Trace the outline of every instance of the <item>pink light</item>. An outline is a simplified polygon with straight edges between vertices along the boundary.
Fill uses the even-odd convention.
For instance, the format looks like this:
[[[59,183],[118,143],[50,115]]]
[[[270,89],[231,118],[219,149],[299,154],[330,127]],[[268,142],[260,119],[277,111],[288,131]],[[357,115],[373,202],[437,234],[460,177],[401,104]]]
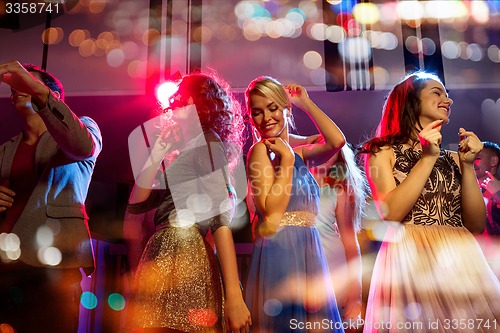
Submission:
[[[169,101],[172,95],[178,90],[178,86],[174,82],[168,81],[166,81],[161,83],[156,87],[155,91],[155,95],[157,99],[161,104],[162,106],[167,107],[170,103]]]

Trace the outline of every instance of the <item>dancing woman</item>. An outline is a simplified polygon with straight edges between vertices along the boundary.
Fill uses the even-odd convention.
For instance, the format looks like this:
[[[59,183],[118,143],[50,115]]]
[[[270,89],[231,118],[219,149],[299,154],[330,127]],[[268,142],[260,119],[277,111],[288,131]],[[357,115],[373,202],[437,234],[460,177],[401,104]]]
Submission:
[[[459,134],[460,142],[458,153],[441,149],[441,127],[448,122],[452,103],[444,86],[437,76],[423,72],[417,72],[409,75],[392,89],[385,103],[381,120],[375,137],[365,143],[366,173],[382,220],[397,222],[388,226],[386,236],[377,256],[372,277],[365,320],[364,332],[493,332],[492,327],[499,318],[500,284],[489,268],[473,234],[483,231],[485,220],[485,206],[474,172],[473,164],[475,157],[482,148],[482,143],[474,133],[460,127]],[[485,325],[488,321],[490,330]]]
[[[338,151],[346,143],[343,134],[328,116],[312,102],[304,88],[295,84],[284,86],[271,77],[259,77],[250,83],[246,91],[246,101],[252,125],[262,139],[253,145],[249,152],[247,162],[250,196],[256,207],[258,218],[257,237],[251,257],[246,286],[246,301],[252,314],[252,332],[306,332],[312,330],[323,332],[343,332],[340,318],[328,274],[328,269],[318,233],[314,225],[318,211],[319,189],[306,164],[314,165],[322,163]],[[325,139],[325,143],[306,145],[292,149],[288,143],[292,103],[304,111],[314,122]]]

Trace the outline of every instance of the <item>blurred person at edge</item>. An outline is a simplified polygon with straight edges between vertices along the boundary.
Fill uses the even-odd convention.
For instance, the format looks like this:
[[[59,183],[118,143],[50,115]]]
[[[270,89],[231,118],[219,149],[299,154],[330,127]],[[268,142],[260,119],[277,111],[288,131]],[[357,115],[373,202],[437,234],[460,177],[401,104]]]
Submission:
[[[247,333],[252,322],[250,314],[244,302],[238,275],[235,250],[230,225],[233,216],[236,196],[232,174],[241,156],[244,127],[240,104],[234,97],[228,84],[214,72],[208,73],[193,73],[183,76],[179,83],[177,92],[170,98],[170,106],[161,112],[159,127],[160,132],[140,174],[136,177],[127,208],[127,220],[124,224],[124,233],[130,253],[143,252],[136,269],[127,315],[127,327],[128,331],[211,333],[231,331],[241,333]],[[141,231],[152,216],[154,221],[155,229],[143,250]],[[217,252],[217,259],[206,237],[211,231]],[[198,202],[196,207],[190,206],[193,198],[201,196],[205,202]],[[165,179],[166,188],[157,187],[157,177]],[[205,210],[196,210],[209,200],[211,206]]]
[[[79,305],[81,293],[80,283],[82,276],[80,268],[88,275],[94,270],[94,260],[84,203],[95,164],[102,147],[101,133],[96,123],[89,117],[78,118],[65,103],[63,86],[53,75],[34,65],[22,65],[16,61],[0,64],[0,80],[11,87],[11,101],[17,113],[24,120],[24,127],[21,133],[0,146],[0,232],[4,233],[3,239],[20,240],[19,248],[9,255],[21,255],[16,259],[8,259],[8,253],[1,249],[0,276],[0,324],[7,324],[20,333],[43,332],[76,332],[78,328]],[[49,234],[43,240],[39,237],[44,234]],[[55,252],[55,256],[48,255]]]
[[[452,102],[442,82],[436,75],[424,72],[417,72],[408,75],[391,90],[384,105],[382,116],[375,136],[363,144],[362,152],[365,159],[365,170],[382,222],[387,228],[373,268],[364,326],[364,333],[388,332],[397,328],[402,332],[419,332],[431,330],[437,332],[471,332],[471,326],[450,326],[455,322],[473,323],[473,332],[497,332],[500,313],[500,284],[488,265],[473,234],[483,232],[485,220],[485,207],[473,168],[475,158],[483,146],[476,134],[463,128],[458,129],[460,142],[458,152],[449,151],[441,148],[441,127],[449,122]]]
[[[483,141],[483,148],[478,154],[474,162],[474,167],[476,174],[477,180],[481,188],[486,206],[486,226],[484,232],[476,237],[482,248],[486,258],[496,276],[500,278],[500,258],[498,254],[500,250],[500,157],[500,146],[495,143],[487,141]]]
[[[477,179],[480,186],[485,200],[487,211],[487,218],[486,227],[484,233],[494,236],[500,236],[500,146],[494,142],[483,141],[483,149],[478,153],[474,162],[474,167]]]

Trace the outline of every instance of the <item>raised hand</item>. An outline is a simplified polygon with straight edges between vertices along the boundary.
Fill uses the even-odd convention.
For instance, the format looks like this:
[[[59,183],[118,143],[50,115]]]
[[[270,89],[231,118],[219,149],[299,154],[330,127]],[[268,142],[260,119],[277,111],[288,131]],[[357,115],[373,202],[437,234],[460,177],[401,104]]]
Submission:
[[[460,128],[459,131],[460,143],[458,151],[460,162],[472,164],[474,161],[478,153],[483,149],[483,145],[480,139],[476,136],[474,132],[468,131],[467,132],[464,128]]]
[[[306,89],[301,86],[297,84],[289,84],[284,86],[284,88],[288,96],[292,103],[303,110],[306,110],[307,107],[306,104],[310,99]]]
[[[441,129],[443,120],[437,120],[430,123],[423,128],[418,135],[420,143],[422,147],[423,156],[429,156],[438,157],[440,153],[440,145],[442,141]]]
[[[0,82],[4,82],[9,85],[16,91],[24,93],[36,98],[39,105],[45,104],[47,98],[49,94],[49,88],[45,86],[45,85],[29,72],[17,61],[13,61],[6,63],[0,64]]]
[[[489,195],[493,195],[499,191],[500,191],[500,180],[496,178],[488,171],[486,171],[487,176],[488,176],[480,185],[481,188],[484,188]]]

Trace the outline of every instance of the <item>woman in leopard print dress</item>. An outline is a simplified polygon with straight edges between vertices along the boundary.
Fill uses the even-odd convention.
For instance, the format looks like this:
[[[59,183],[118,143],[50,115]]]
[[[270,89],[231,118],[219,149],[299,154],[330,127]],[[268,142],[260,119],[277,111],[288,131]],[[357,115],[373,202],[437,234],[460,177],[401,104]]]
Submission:
[[[366,171],[379,213],[387,226],[385,238],[377,256],[372,277],[363,332],[497,332],[500,324],[500,284],[489,267],[473,235],[482,231],[485,223],[485,206],[474,174],[473,163],[475,157],[482,148],[482,143],[473,132],[459,128],[460,147],[457,153],[441,149],[441,126],[448,122],[452,102],[439,78],[431,74],[419,72],[409,75],[391,91],[384,106],[382,118],[375,137],[364,144]]]

